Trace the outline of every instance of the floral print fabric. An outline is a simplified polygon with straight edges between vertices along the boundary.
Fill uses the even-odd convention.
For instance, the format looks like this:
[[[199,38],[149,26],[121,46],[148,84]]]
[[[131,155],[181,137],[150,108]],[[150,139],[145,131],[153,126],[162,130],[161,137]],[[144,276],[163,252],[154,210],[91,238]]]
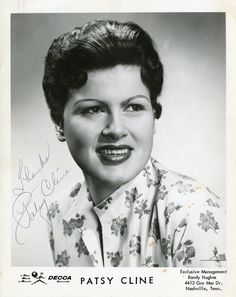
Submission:
[[[94,204],[85,183],[76,185],[67,195],[52,203],[48,213],[51,223],[51,227],[49,231],[49,238],[54,260],[55,266],[71,266],[122,267],[126,266],[155,267],[224,267],[226,262],[225,249],[226,245],[225,238],[225,212],[221,205],[220,199],[209,190],[191,178],[168,170],[158,162],[151,158],[147,165],[134,180],[121,187],[97,205]]]

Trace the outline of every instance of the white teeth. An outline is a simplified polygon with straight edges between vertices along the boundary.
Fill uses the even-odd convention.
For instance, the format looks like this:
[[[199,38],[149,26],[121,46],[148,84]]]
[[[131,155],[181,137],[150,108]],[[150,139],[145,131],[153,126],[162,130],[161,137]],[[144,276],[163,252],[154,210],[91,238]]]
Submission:
[[[102,149],[101,152],[102,154],[111,155],[118,155],[127,154],[129,151],[129,149],[125,149],[127,148],[123,149]]]

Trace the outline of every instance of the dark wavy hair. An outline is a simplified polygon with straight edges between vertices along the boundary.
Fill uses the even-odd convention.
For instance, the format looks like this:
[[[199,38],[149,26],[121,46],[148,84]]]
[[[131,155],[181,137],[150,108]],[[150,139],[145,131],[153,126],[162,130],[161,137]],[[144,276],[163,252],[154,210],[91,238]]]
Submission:
[[[148,33],[135,23],[127,22],[123,23],[109,20],[99,20],[87,23],[83,26],[74,28],[73,30],[61,35],[53,41],[48,51],[45,61],[45,68],[43,80],[43,88],[47,103],[50,110],[52,120],[57,124],[62,122],[64,108],[68,98],[68,92],[70,88],[77,88],[81,87],[86,83],[88,71],[92,70],[109,68],[118,65],[136,65],[140,66],[141,72],[141,79],[149,91],[152,105],[156,118],[159,118],[161,113],[161,107],[156,98],[161,94],[163,79],[163,67],[152,40]]]

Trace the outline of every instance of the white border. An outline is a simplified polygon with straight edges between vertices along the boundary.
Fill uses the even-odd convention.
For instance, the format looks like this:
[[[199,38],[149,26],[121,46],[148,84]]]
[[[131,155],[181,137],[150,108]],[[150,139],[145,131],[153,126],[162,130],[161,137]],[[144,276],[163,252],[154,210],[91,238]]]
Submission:
[[[24,296],[71,296],[126,296],[133,294],[140,296],[147,294],[151,296],[170,296],[177,295],[184,296],[193,294],[184,292],[177,269],[163,269],[153,273],[158,274],[159,282],[158,287],[129,286],[123,287],[119,285],[111,287],[106,286],[81,288],[78,283],[73,282],[73,286],[64,286],[29,287],[23,288],[17,285],[18,273],[24,272],[24,268],[12,268],[10,258],[10,212],[10,136],[10,13],[82,12],[201,12],[226,12],[227,38],[227,190],[228,224],[228,280],[225,284],[225,290],[219,294],[214,292],[209,296],[234,296],[236,287],[235,276],[236,259],[235,252],[236,240],[234,234],[234,226],[236,226],[236,218],[235,214],[236,208],[236,143],[235,138],[236,112],[236,86],[235,82],[236,72],[235,62],[236,42],[235,36],[236,30],[236,9],[232,1],[209,1],[166,1],[115,0],[83,1],[74,0],[68,1],[25,0],[13,1],[6,1],[0,0],[1,17],[0,22],[1,33],[0,64],[0,86],[1,94],[0,107],[1,128],[0,132],[1,146],[1,157],[0,161],[1,177],[1,204],[0,213],[1,247],[0,262],[1,266],[0,285],[0,295],[5,297]],[[46,268],[42,271],[54,274],[58,273],[75,274],[89,273],[93,274],[95,270],[87,269],[76,269]],[[128,270],[118,269],[113,274],[118,276]],[[109,269],[102,269],[103,273],[109,274]],[[97,270],[96,275],[102,272]],[[197,292],[200,297],[203,293]],[[131,268],[128,273],[133,273]]]

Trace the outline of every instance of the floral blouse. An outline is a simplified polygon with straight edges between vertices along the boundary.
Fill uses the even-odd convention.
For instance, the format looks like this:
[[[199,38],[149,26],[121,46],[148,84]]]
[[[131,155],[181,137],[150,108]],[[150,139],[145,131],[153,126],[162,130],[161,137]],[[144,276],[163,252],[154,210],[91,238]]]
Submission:
[[[52,203],[48,213],[51,223],[51,227],[49,231],[50,241],[55,266],[80,266],[113,267],[135,266],[146,267],[224,267],[226,259],[225,252],[226,247],[225,234],[225,212],[222,207],[219,198],[208,189],[189,177],[168,170],[158,162],[151,158],[144,169],[129,183],[121,187],[97,205],[94,204],[85,183],[78,184],[59,200]]]

